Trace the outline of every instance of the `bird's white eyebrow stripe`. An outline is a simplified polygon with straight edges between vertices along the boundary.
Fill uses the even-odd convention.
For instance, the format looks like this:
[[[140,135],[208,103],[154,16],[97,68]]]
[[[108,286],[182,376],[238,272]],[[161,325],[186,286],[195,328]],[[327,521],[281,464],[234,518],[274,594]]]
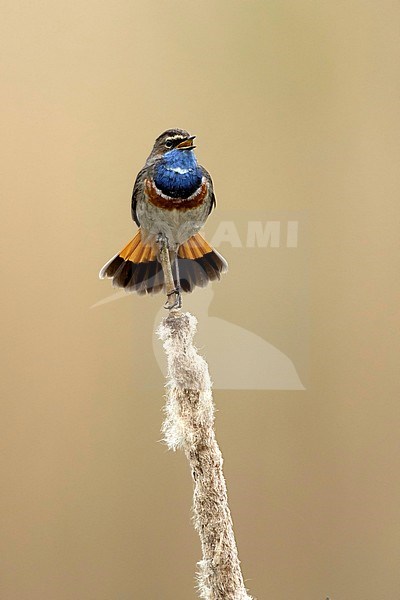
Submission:
[[[182,139],[186,139],[185,137],[180,134],[178,134],[174,136],[168,136],[170,137],[166,138],[167,142],[169,140]]]

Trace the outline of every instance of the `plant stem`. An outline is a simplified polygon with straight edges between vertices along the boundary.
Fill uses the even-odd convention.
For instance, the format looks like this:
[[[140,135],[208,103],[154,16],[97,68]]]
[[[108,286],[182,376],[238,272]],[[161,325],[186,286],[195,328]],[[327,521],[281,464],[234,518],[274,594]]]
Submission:
[[[182,449],[188,459],[194,483],[193,512],[194,525],[199,535],[202,549],[202,559],[199,563],[198,586],[200,597],[204,600],[251,600],[244,585],[227,496],[227,490],[222,468],[223,460],[214,432],[214,407],[208,366],[205,360],[198,354],[193,342],[197,321],[195,317],[188,313],[172,312],[163,320],[158,330],[159,337],[162,339],[168,362],[168,381],[165,411],[166,417],[163,428],[166,443],[171,450]]]

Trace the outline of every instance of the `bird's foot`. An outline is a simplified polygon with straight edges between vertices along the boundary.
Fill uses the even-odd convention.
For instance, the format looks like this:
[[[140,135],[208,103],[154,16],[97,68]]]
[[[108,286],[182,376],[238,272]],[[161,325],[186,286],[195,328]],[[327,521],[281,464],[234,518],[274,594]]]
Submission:
[[[168,299],[164,305],[164,308],[169,310],[176,309],[180,309],[182,306],[182,300],[181,291],[180,287],[178,287],[173,290],[167,294]],[[175,299],[172,303],[171,305],[170,301],[170,297],[172,296],[175,295]]]

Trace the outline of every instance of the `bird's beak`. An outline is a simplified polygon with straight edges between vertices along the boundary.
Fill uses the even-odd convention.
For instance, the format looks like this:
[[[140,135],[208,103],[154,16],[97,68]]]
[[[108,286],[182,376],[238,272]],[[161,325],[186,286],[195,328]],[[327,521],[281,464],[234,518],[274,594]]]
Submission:
[[[195,147],[193,144],[193,140],[194,140],[196,136],[194,135],[187,138],[181,142],[176,146],[177,149],[186,150],[191,150],[195,148]]]

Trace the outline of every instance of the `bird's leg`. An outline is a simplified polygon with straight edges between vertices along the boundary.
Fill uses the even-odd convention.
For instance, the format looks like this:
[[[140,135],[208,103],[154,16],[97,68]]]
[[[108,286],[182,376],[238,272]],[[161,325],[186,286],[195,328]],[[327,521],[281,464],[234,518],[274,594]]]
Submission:
[[[181,298],[179,284],[179,277],[177,280],[177,286],[176,288],[172,272],[169,251],[169,246],[167,237],[163,233],[159,233],[156,240],[160,248],[160,259],[164,274],[166,293],[168,299],[164,306],[167,310],[177,309],[181,308]],[[175,301],[170,304],[170,297],[175,294]]]
[[[177,305],[176,308],[181,308],[182,306],[182,298],[181,291],[180,278],[179,267],[178,256],[176,252],[175,260],[175,264],[176,284],[175,288],[176,296],[176,301]]]

